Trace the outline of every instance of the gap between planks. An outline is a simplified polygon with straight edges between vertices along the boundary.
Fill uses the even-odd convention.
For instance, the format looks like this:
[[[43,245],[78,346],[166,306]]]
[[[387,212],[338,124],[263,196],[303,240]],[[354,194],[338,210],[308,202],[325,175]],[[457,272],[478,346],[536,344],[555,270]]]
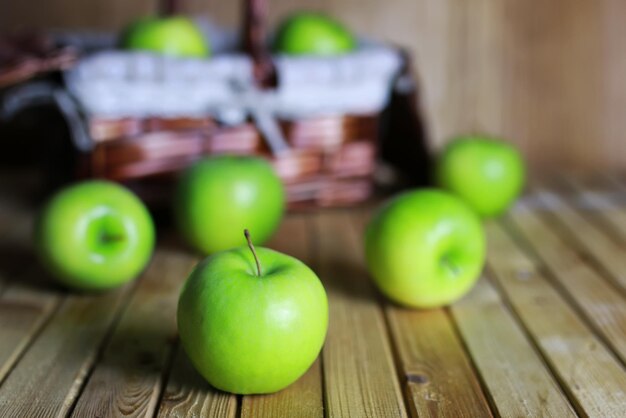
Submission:
[[[173,252],[158,250],[123,313],[80,395],[72,413],[73,416],[144,416],[154,414],[163,390],[163,377],[170,365],[177,334],[175,320],[176,305],[180,287],[197,261],[195,257]],[[108,396],[102,396],[103,387]]]
[[[502,227],[495,222],[488,222],[487,227],[489,241],[488,264],[499,287],[521,323],[531,337],[580,415],[602,417],[620,417],[626,400],[626,375],[620,363],[614,355],[592,331],[588,329],[587,323],[578,316],[578,312],[572,308],[542,273],[541,266],[537,265]]]
[[[626,363],[626,301],[621,291],[609,280],[597,271],[595,267],[596,261],[589,261],[589,247],[595,244],[589,244],[582,248],[578,239],[562,232],[556,225],[559,221],[542,216],[539,211],[519,207],[509,215],[507,225],[515,234],[529,257],[546,269],[548,273],[547,277],[558,288],[561,293],[616,354],[622,363]],[[588,224],[580,232],[592,230],[596,234],[602,233]],[[564,210],[554,216],[560,217]]]
[[[571,406],[563,392],[525,332],[488,279],[483,276],[469,294],[450,307],[455,322],[469,352],[482,378],[492,405],[500,417],[542,416],[559,418],[576,416]]]
[[[115,291],[96,296],[75,295],[67,296],[59,308],[37,338],[28,349],[0,387],[0,417],[36,416],[41,417],[63,416],[69,412],[83,384],[98,356],[101,346],[108,336],[111,328],[118,318],[133,287],[128,285]],[[74,331],[68,334],[68,329]]]
[[[0,348],[0,385],[31,344],[37,337],[61,304],[63,296],[52,293],[43,293],[18,284],[9,284],[5,292],[0,295],[0,339],[1,343]],[[17,279],[25,279],[33,273],[32,268],[26,277],[20,277]]]
[[[312,253],[319,252],[321,263],[321,270],[324,271],[324,263],[329,263],[329,260],[333,260],[334,254],[323,245],[328,243],[323,240],[323,238],[307,235],[307,232],[302,233],[302,231],[307,231],[307,225],[313,224],[313,226],[318,233],[322,229],[330,232],[324,232],[324,234],[328,234],[332,238],[336,238],[337,230],[344,228],[340,225],[350,223],[347,213],[337,212],[329,212],[329,214],[323,214],[313,218],[298,218],[293,221],[286,220],[286,225],[302,225],[297,227],[287,227],[288,235],[287,233],[288,238],[284,239],[284,244],[280,243],[283,238],[278,239],[276,246],[280,248],[283,245],[289,250],[285,252],[294,252],[304,254],[298,257],[304,260],[310,259],[310,255]],[[353,255],[349,258],[355,263],[351,268],[344,266],[344,271],[353,270],[348,275],[359,277],[363,280],[367,280],[366,274],[355,270],[354,266],[362,266],[362,261],[358,255],[357,251],[361,251],[358,249],[358,238],[349,238],[349,234],[353,234],[354,232],[347,231],[348,239],[341,242],[349,247],[352,246],[351,251]],[[250,408],[246,409],[246,405],[254,406],[267,401],[272,405],[273,401],[268,401],[269,397],[257,397],[263,400],[262,402],[257,401],[252,397],[243,397],[241,412],[244,416],[249,410],[251,416],[253,411],[255,416],[259,410]],[[300,242],[300,238],[304,235],[309,237],[306,241],[313,241],[312,247],[322,247],[320,248],[310,248],[303,250],[294,249],[294,242]],[[313,377],[311,380],[313,387],[320,391],[327,391],[330,389],[322,387],[324,386],[320,380],[323,377]],[[178,350],[173,364],[178,365],[185,361],[184,353],[181,354],[182,350]],[[167,397],[168,389],[166,388],[162,403],[160,412],[166,411],[165,407],[167,406],[169,401]],[[454,306],[451,311],[455,317],[459,330],[462,330],[462,325],[454,313],[456,308]],[[484,379],[485,373],[481,368],[475,357],[474,360],[478,366],[480,372]],[[333,405],[338,406],[327,400],[327,406],[329,409],[329,416],[331,416],[330,411]],[[324,217],[330,217],[328,216],[337,218],[333,221],[324,220]],[[172,381],[174,373],[176,373],[177,368],[173,368],[172,373],[169,380]],[[320,405],[320,397],[317,397],[313,404]],[[471,344],[465,336],[465,342],[469,348]],[[344,246],[335,243],[333,248],[339,248]],[[355,280],[353,283],[361,283],[356,281],[355,277],[351,277],[347,280]],[[331,276],[335,276],[338,274],[333,270]],[[544,352],[539,344],[537,345],[542,353]],[[346,251],[345,247],[338,250],[339,251]],[[323,379],[327,381],[328,377],[324,375]],[[293,238],[294,236],[298,236],[298,241]],[[375,295],[372,300],[376,301],[377,297]],[[232,402],[226,402],[227,405],[232,405]],[[230,410],[231,408],[227,406],[226,410]],[[192,386],[192,389],[197,389],[197,387]],[[492,401],[497,407],[497,402]],[[311,264],[317,264],[314,260]],[[389,314],[386,307],[387,317]],[[393,377],[394,371],[392,370],[391,372]],[[306,254],[309,254],[309,258],[308,259]],[[495,397],[493,392],[491,396]],[[294,231],[298,233],[294,235]],[[316,241],[320,241],[316,245]],[[470,347],[468,351],[472,351]],[[549,360],[548,364],[552,364]],[[403,382],[403,386],[405,386],[405,382]],[[270,411],[273,409],[265,409]],[[168,381],[168,386],[171,384]],[[385,326],[383,322],[383,329]],[[392,365],[391,369],[393,369],[393,364]],[[416,408],[412,411],[415,412]],[[396,379],[395,375],[393,378]],[[393,363],[393,358],[391,361]]]
[[[389,340],[382,311],[365,270],[350,221],[349,215],[344,211],[323,211],[313,215],[318,255],[316,269],[326,288],[329,297],[330,321],[327,339],[322,354],[326,412],[328,417],[405,417],[407,414]]]
[[[550,202],[546,206],[550,210],[537,211],[558,234],[564,236],[576,250],[588,257],[586,261],[590,261],[624,296],[626,293],[626,258],[623,257],[625,239],[616,240],[592,222],[591,212],[605,213],[605,210],[582,211],[579,202],[580,196],[588,192],[580,188],[575,179],[556,181],[544,181],[535,186],[534,193]],[[605,199],[606,212],[612,214],[609,219],[617,213],[622,212],[622,208],[616,207],[615,203]]]

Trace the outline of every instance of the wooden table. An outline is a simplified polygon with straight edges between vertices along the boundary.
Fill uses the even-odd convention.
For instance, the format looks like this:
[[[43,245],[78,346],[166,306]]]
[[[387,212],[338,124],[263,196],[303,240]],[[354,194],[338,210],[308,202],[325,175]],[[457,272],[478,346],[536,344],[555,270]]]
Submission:
[[[267,396],[235,396],[215,391],[197,375],[177,341],[175,309],[180,286],[198,258],[172,240],[163,239],[149,268],[140,279],[122,289],[98,295],[76,295],[53,286],[32,257],[28,237],[33,218],[31,210],[4,194],[0,214],[0,417],[104,416],[249,417],[395,417],[414,416],[483,417],[590,416],[606,418],[626,416],[626,212],[625,188],[617,178],[604,175],[537,186],[503,219],[486,223],[489,244],[488,261],[484,275],[471,293],[450,308],[426,311],[405,310],[384,300],[371,285],[363,261],[361,233],[370,211],[362,209],[324,211],[289,216],[269,246],[303,259],[317,271],[326,286],[330,302],[330,326],[323,354],[303,378],[282,392]]]

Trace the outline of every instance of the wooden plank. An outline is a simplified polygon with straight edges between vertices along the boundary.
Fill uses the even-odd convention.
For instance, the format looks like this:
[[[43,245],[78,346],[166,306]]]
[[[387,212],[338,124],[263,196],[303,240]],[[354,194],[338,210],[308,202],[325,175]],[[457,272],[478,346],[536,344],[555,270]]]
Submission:
[[[171,372],[160,405],[157,416],[164,418],[174,417],[180,418],[215,417],[226,418],[235,418],[237,410],[237,400],[236,396],[215,390],[206,381],[195,369],[186,355],[182,346],[178,346],[177,352],[171,367]]]
[[[0,417],[54,417],[67,414],[75,400],[86,376],[96,360],[101,345],[132,287],[128,285],[120,289],[96,296],[86,295],[77,295],[68,296],[47,325],[0,387]]]
[[[327,339],[323,351],[324,382],[326,405],[326,416],[331,417],[403,417],[407,415],[394,365],[394,361],[382,311],[377,302],[377,297],[364,270],[356,229],[351,227],[350,214],[344,211],[320,212],[314,216],[318,260],[317,271],[325,286],[329,297],[330,321]]]
[[[566,241],[556,234],[554,230],[554,221],[548,221],[544,219],[536,212],[519,204],[517,208],[510,216],[514,229],[525,242],[532,255],[543,262],[561,291],[566,296],[584,313],[596,331],[601,334],[626,364],[626,304],[623,297],[614,287],[589,265],[583,254],[572,247],[572,240]]]
[[[170,251],[161,250],[156,252],[153,261],[144,275],[100,359],[88,380],[72,414],[77,417],[87,416],[114,417],[123,416],[128,417],[153,416],[163,387],[162,377],[171,357],[177,334],[176,321],[176,310],[180,288],[197,261],[196,257]]]
[[[626,243],[626,188],[615,178],[609,173],[600,172],[593,175],[584,175],[561,177],[570,192],[569,199],[575,206],[580,207],[586,218],[590,219],[603,229],[606,234],[617,239],[621,244]]]
[[[596,335],[591,331],[577,313],[550,284],[538,265],[519,247],[500,225],[491,221],[486,224],[488,236],[488,265],[491,269],[507,300],[542,354],[559,381],[563,389],[579,414],[594,417],[622,417],[626,400],[626,373],[619,362]]]
[[[617,242],[594,225],[557,192],[549,192],[543,191],[543,197],[550,202],[546,204],[554,210],[544,211],[540,213],[546,225],[550,225],[554,231],[558,231],[570,245],[579,251],[586,254],[598,263],[610,279],[626,294],[626,259],[623,255],[626,247]],[[553,228],[558,225],[559,229]]]
[[[626,201],[623,199],[626,194],[626,184],[616,176],[608,173],[604,173],[604,177],[610,182],[609,185],[611,191],[616,195],[621,197],[619,203],[614,203],[600,211],[600,218],[605,221],[605,223],[609,225],[608,231],[616,235],[622,243],[626,243]]]
[[[242,400],[241,417],[269,418],[280,417],[301,417],[305,418],[324,417],[324,411],[321,382],[322,376],[320,360],[317,359],[309,371],[298,380],[287,388],[277,393],[265,395],[244,396]]]
[[[398,354],[401,372],[406,381],[405,385],[410,397],[410,405],[413,416],[426,417],[453,416],[458,417],[487,417],[492,415],[479,383],[461,343],[445,310],[441,309],[424,311],[404,309],[388,304],[386,311],[392,336]]]
[[[491,412],[481,389],[478,378],[472,368],[470,361],[446,311],[442,309],[426,311],[411,310],[398,307],[390,303],[385,303],[385,310],[399,364],[401,378],[405,383],[405,388],[410,399],[409,406],[413,416],[451,416],[465,417],[490,416]],[[370,212],[366,212],[359,216],[353,215],[358,230],[363,234]]]
[[[278,417],[324,418],[321,362],[318,359],[300,379],[285,389],[277,393],[260,396],[244,396],[242,400],[241,417],[265,417],[269,418]],[[310,266],[313,264],[312,249],[311,245],[313,241],[312,229],[304,216],[292,215],[285,219],[276,235],[268,244],[269,247],[293,256]]]
[[[0,270],[0,382],[2,382],[58,306],[64,295],[58,289],[51,286],[52,280],[42,269],[34,258],[31,241],[34,216],[31,211],[3,198],[0,202]]]
[[[490,399],[500,417],[572,417],[576,415],[559,386],[526,336],[509,311],[504,305],[499,295],[487,279],[483,278],[479,281],[471,292],[450,308],[459,330],[488,390]]]
[[[37,335],[40,330],[58,306],[62,298],[59,294],[37,291],[21,286],[15,285],[10,287],[0,297],[0,383],[3,381],[23,352]]]

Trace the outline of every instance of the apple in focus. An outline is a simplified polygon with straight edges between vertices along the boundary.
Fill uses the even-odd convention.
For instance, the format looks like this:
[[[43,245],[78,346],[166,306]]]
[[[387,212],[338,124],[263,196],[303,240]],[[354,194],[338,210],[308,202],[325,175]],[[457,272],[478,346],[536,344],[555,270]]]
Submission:
[[[277,52],[290,55],[334,55],[343,54],[352,51],[357,43],[350,31],[337,21],[321,13],[301,12],[286,19],[278,29],[275,41],[274,47]]]
[[[125,31],[122,37],[122,46],[127,49],[148,51],[170,56],[202,58],[210,56],[211,52],[207,39],[195,23],[189,18],[182,16],[172,16],[170,17],[148,17],[139,20],[130,25]]]
[[[196,267],[184,285],[179,299],[177,320],[180,339],[191,361],[202,376],[212,385],[221,390],[238,394],[260,394],[276,392],[290,385],[306,372],[318,355],[324,342],[328,325],[328,305],[325,291],[319,279],[304,263],[290,256],[265,248],[257,248],[255,254],[250,250],[254,248],[250,242],[249,247],[240,247],[209,256]]]
[[[179,229],[190,244],[205,254],[209,254],[243,245],[245,241],[241,231],[247,228],[255,232],[255,244],[262,244],[274,233],[282,218],[285,206],[285,197],[282,184],[269,163],[259,157],[225,155],[209,158],[196,163],[183,172],[175,194],[174,210]]]
[[[438,161],[436,177],[439,185],[462,198],[482,217],[492,217],[501,214],[512,204],[522,191],[525,180],[525,165],[522,156],[514,146],[504,141],[480,136],[464,136],[454,140],[447,145]]]
[[[102,290],[112,288],[127,282],[139,275],[150,260],[154,248],[155,232],[152,218],[143,203],[131,192],[118,184],[102,181],[86,181],[66,188],[54,195],[44,208],[37,222],[35,230],[35,243],[37,251],[45,267],[65,286],[82,290]]]
[[[368,225],[366,232],[366,257],[369,270],[377,286],[390,299],[402,305],[418,308],[433,308],[450,304],[468,292],[477,280],[485,263],[485,235],[479,217],[460,199],[443,191],[432,189],[422,189],[403,193],[391,200],[378,211]]]

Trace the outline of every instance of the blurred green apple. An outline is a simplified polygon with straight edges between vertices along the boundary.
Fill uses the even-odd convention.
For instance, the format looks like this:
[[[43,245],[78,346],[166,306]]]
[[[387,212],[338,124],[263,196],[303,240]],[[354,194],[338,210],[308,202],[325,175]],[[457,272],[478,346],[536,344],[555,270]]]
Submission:
[[[174,206],[176,218],[181,231],[191,245],[203,253],[208,254],[240,246],[245,243],[241,234],[244,227],[255,231],[255,243],[262,244],[274,233],[282,218],[285,205],[285,198],[282,184],[269,163],[261,158],[244,156],[218,156],[198,162],[183,173],[176,192]]]
[[[466,201],[478,214],[484,217],[491,217],[502,213],[512,204],[522,191],[525,180],[525,165],[522,156],[514,146],[504,141],[480,136],[462,136],[449,143],[439,158],[436,175],[439,186],[456,194]]]
[[[355,48],[356,42],[352,34],[341,24],[328,16],[318,13],[302,12],[294,15],[285,20],[278,30],[275,42],[275,51],[282,53],[292,55],[335,55],[350,52]]]
[[[183,16],[174,16],[170,17],[151,17],[140,19],[129,26],[124,32],[122,42],[123,47],[127,49],[150,51],[170,56],[183,57],[194,57],[201,58],[211,56],[210,47],[204,35],[193,21]]]
[[[43,263],[60,282],[69,287],[85,290],[101,290],[116,287],[136,277],[145,267],[150,259],[153,250],[155,238],[154,226],[150,214],[141,201],[132,192],[117,184],[101,181],[87,181],[67,188],[54,195],[44,208],[36,226],[35,244]]]
[[[325,290],[316,275],[304,264],[293,257],[264,248],[258,248],[255,256],[246,246],[211,255],[200,263],[191,274],[182,290],[178,305],[178,326],[181,342],[195,367],[215,388],[238,394],[259,394],[276,392],[291,384],[306,372],[320,352],[326,335],[328,323],[328,305]]]
[[[485,261],[485,238],[480,219],[462,200],[446,192],[432,189],[422,189],[401,194],[382,207],[373,218],[366,231],[366,259],[371,274],[379,289],[392,300],[403,305],[420,308],[432,308],[450,304],[468,292],[478,278]]]

